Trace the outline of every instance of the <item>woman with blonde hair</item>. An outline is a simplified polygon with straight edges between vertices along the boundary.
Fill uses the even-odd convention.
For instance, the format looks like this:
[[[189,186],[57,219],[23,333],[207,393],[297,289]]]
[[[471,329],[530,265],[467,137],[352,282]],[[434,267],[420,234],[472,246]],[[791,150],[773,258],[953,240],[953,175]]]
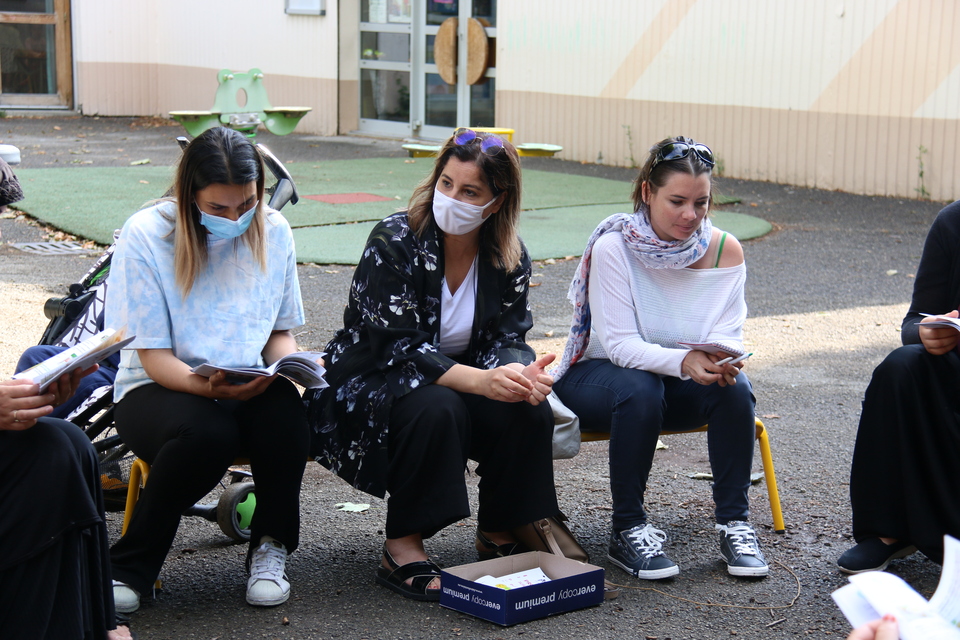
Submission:
[[[510,144],[493,135],[462,128],[442,146],[431,174],[416,188],[407,210],[384,219],[372,230],[353,279],[343,327],[326,347],[328,388],[312,396],[308,409],[316,459],[359,489],[380,497],[388,493],[386,536],[376,582],[404,596],[419,600],[439,600],[439,567],[428,559],[422,542],[450,524],[471,515],[463,472],[468,458],[477,460],[480,490],[476,547],[482,556],[503,555],[520,549],[510,530],[559,512],[554,488],[551,445],[553,418],[546,398],[553,381],[543,370],[554,358],[553,354],[538,359],[523,339],[533,322],[526,302],[532,263],[516,232],[520,211],[521,177],[518,155]]]
[[[133,215],[122,228],[113,259],[106,310],[106,326],[125,327],[136,339],[122,354],[115,390],[117,432],[138,456],[152,465],[149,480],[134,511],[127,532],[111,549],[117,611],[130,612],[138,608],[141,594],[151,589],[176,534],[182,512],[211,491],[237,456],[248,455],[257,485],[257,508],[251,524],[246,601],[253,606],[272,606],[286,601],[291,589],[284,572],[287,555],[297,547],[299,534],[299,493],[309,442],[305,415],[298,390],[287,378],[258,378],[236,385],[220,371],[206,379],[190,370],[203,362],[232,367],[264,366],[298,349],[291,330],[304,323],[292,234],[287,220],[264,204],[264,164],[255,146],[241,133],[223,127],[206,130],[186,147],[177,169],[173,196]]]

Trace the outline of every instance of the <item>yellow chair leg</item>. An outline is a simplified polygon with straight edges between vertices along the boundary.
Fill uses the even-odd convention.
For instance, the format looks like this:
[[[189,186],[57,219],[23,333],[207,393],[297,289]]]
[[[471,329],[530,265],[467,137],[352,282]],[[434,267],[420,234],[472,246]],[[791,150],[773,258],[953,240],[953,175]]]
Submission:
[[[774,526],[775,533],[783,533],[785,529],[772,455],[768,435],[762,422],[756,418],[756,432],[760,447],[761,457]]]
[[[150,470],[150,465],[138,458],[132,462],[128,483],[128,490],[125,507],[124,517],[121,536],[126,533],[132,513],[136,504],[139,499],[140,491],[147,481]]]

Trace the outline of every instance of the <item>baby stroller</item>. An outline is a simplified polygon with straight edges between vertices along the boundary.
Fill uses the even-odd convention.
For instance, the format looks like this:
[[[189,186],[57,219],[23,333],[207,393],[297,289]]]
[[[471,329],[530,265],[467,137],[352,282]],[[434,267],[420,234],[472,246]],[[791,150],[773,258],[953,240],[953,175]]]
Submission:
[[[104,329],[104,311],[111,261],[115,245],[111,245],[77,283],[71,285],[66,296],[48,299],[44,306],[44,313],[49,322],[38,344],[66,347],[72,346]],[[94,389],[67,417],[88,435],[99,455],[101,467],[101,481],[107,509],[122,512],[126,507],[130,467],[134,457],[115,431],[112,384]],[[250,540],[249,525],[255,505],[254,485],[247,470],[230,468],[230,481],[217,503],[209,505],[195,505],[183,515],[199,515],[219,524],[225,534],[238,542]],[[265,191],[269,196],[268,206],[279,211],[286,203],[297,204],[299,197],[295,183],[284,165],[262,144],[256,144],[265,165],[277,181]],[[178,137],[182,149],[190,142],[184,137]]]

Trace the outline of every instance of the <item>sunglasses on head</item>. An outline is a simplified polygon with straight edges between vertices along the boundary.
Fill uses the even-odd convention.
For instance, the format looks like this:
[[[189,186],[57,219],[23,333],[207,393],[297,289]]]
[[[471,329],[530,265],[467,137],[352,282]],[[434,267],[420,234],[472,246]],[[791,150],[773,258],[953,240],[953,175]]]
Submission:
[[[683,158],[689,155],[691,151],[705,164],[711,168],[715,166],[715,160],[712,151],[705,145],[698,143],[673,142],[665,145],[659,150],[652,166],[651,170],[661,162],[666,161],[671,161]]]
[[[467,128],[458,128],[454,134],[454,140],[455,144],[460,146],[468,144],[476,140],[480,140],[480,147],[482,152],[487,155],[494,156],[501,152],[505,146],[503,140],[496,136],[491,134],[482,134]]]

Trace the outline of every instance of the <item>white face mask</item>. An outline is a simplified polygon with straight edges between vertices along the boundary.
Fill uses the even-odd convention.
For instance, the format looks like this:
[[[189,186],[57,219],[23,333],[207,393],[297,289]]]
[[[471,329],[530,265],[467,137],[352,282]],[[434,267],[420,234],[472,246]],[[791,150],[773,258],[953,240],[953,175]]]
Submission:
[[[496,201],[496,197],[486,204],[482,206],[465,203],[447,196],[435,188],[433,207],[434,218],[437,224],[444,233],[455,235],[461,235],[466,234],[480,227],[484,223],[483,213]]]

